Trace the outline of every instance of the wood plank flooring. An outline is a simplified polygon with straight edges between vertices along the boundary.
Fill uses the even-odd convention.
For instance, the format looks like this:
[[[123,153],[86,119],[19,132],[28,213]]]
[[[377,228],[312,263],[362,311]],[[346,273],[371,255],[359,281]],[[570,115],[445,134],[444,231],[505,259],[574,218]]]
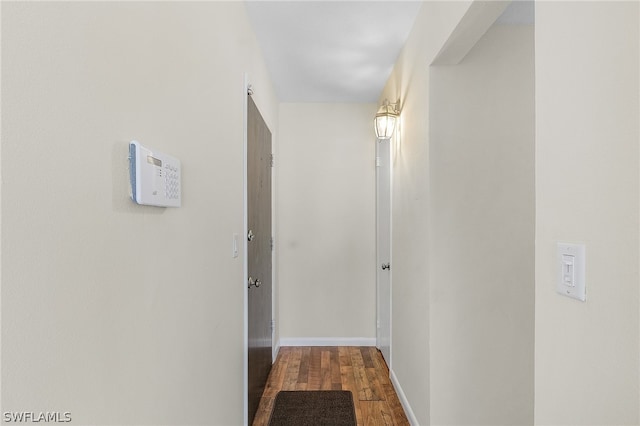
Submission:
[[[275,396],[281,390],[349,390],[353,393],[358,426],[385,426],[389,425],[405,426],[409,423],[389,377],[389,371],[379,351],[374,347],[281,347],[267,382],[253,426],[267,426]]]

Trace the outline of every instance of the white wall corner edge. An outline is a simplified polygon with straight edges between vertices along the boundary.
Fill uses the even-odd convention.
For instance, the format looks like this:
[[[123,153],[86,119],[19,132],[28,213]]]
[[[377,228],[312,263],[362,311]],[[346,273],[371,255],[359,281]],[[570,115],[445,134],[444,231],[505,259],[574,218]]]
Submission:
[[[391,368],[390,375],[391,381],[395,389],[397,395],[399,399],[411,426],[419,426],[419,423],[410,405],[394,371]]]
[[[375,337],[371,338],[365,337],[320,337],[316,338],[302,337],[294,337],[292,338],[280,338],[277,347],[279,348],[283,346],[376,346],[376,341]]]

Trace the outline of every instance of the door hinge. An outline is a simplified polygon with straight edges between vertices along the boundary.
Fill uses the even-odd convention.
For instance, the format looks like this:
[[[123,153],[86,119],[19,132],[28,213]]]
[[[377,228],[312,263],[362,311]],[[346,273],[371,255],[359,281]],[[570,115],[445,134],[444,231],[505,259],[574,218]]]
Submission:
[[[376,157],[376,161],[375,163],[376,167],[380,167],[381,165],[381,161],[380,157]]]
[[[272,167],[273,169],[274,165],[274,155],[272,154],[270,154],[270,167]]]
[[[275,320],[271,320],[270,323],[270,329],[272,333],[275,331]]]
[[[274,249],[274,239],[272,236],[270,239],[270,246],[272,252]]]

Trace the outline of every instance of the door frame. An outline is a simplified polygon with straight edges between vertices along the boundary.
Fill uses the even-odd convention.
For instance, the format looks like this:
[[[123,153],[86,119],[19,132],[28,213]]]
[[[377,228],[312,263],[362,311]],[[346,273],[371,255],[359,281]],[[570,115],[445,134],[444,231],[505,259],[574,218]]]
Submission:
[[[379,189],[378,183],[379,177],[379,167],[376,167],[376,267],[376,347],[380,348],[379,336],[380,312],[380,305],[381,299],[380,284],[379,257],[378,253],[379,247],[379,240],[380,224],[378,211]],[[389,141],[389,201],[388,209],[389,213],[389,257],[388,261],[393,264],[392,236],[393,234],[393,211],[392,207],[393,199],[393,148],[394,136]],[[392,372],[393,344],[393,335],[392,331],[393,315],[392,303],[393,295],[392,289],[393,287],[393,268],[388,271],[389,277],[389,355],[389,359],[385,360],[388,364],[389,371]],[[381,141],[376,138],[376,148],[375,152],[376,158],[376,166],[378,166],[380,145]]]
[[[242,97],[243,101],[243,231],[241,235],[243,258],[243,279],[241,283],[243,290],[243,425],[248,426],[248,352],[249,348],[248,339],[248,290],[247,286],[248,276],[248,245],[247,241],[248,229],[248,166],[247,162],[248,148],[248,109],[249,77],[248,73],[244,73]]]

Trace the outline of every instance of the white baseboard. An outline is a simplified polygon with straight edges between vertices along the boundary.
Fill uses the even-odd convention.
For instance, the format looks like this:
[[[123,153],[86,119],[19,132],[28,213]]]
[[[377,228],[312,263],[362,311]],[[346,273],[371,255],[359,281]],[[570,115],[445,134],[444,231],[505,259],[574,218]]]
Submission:
[[[355,337],[351,338],[338,337],[332,338],[313,338],[302,337],[298,338],[281,338],[277,347],[286,346],[376,346],[376,338]]]
[[[411,426],[419,426],[419,422],[415,416],[398,380],[393,370],[390,370],[390,377],[399,399]]]

